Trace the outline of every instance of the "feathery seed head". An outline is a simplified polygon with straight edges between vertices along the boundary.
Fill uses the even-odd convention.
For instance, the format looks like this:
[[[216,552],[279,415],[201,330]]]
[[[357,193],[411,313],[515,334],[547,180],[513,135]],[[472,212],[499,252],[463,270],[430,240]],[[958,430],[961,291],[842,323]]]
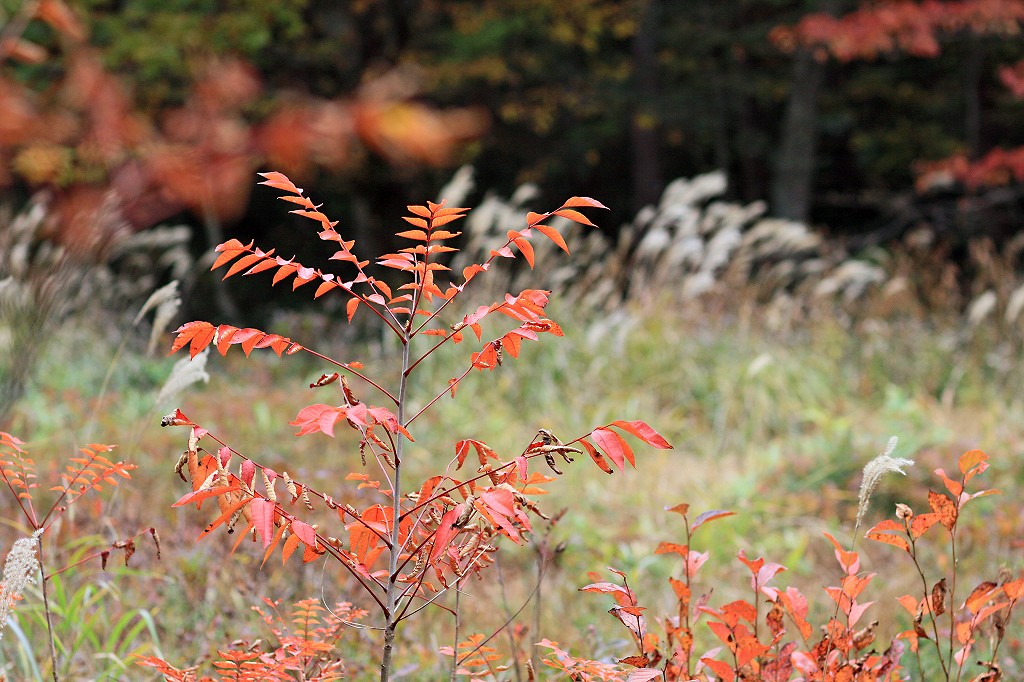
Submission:
[[[914,465],[914,461],[901,458],[895,458],[891,456],[897,446],[898,438],[893,436],[889,441],[884,452],[873,459],[864,467],[862,481],[859,494],[857,519],[855,523],[859,526],[864,516],[871,496],[878,486],[883,475],[890,472],[895,473],[906,474],[902,467]]]

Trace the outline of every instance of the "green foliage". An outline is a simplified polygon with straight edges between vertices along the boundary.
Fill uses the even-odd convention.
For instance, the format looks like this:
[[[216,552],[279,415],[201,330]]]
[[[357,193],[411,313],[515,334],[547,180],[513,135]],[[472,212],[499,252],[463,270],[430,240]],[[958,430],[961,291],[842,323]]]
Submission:
[[[138,97],[150,108],[182,101],[203,59],[213,56],[236,55],[267,69],[273,65],[269,57],[274,47],[299,41],[308,33],[304,13],[309,2],[302,0],[268,3],[251,0],[230,0],[226,3],[206,0],[145,0],[114,7],[104,0],[80,0],[80,6],[92,32],[94,44],[101,48],[105,65],[114,72],[130,76]]]
[[[63,679],[85,679],[114,681],[129,678],[135,669],[133,657],[154,652],[160,656],[161,629],[157,622],[159,611],[155,612],[143,606],[135,607],[127,603],[122,583],[144,579],[146,575],[129,569],[119,568],[98,580],[89,575],[56,575],[49,582],[48,604],[54,627],[53,637],[59,662],[57,676]],[[48,653],[34,649],[47,638],[47,619],[40,591],[36,588],[30,590],[16,612],[17,621],[7,627],[19,630],[16,637],[4,638],[2,650],[6,661],[16,662],[20,679],[42,682],[53,677],[38,667],[38,661],[46,660]],[[84,547],[79,552],[79,559],[90,548]]]

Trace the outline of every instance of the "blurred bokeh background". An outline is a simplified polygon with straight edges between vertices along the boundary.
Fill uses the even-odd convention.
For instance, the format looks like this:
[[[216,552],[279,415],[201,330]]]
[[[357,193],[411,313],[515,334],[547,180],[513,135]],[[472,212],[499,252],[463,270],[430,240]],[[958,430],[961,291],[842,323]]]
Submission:
[[[302,387],[324,370],[306,359],[221,359],[184,394],[167,389],[169,329],[194,318],[274,330],[315,348],[387,370],[395,352],[367,315],[347,326],[342,303],[253,277],[221,282],[209,270],[215,245],[231,237],[328,269],[322,246],[268,189],[256,187],[258,171],[286,172],[356,243],[363,259],[391,249],[406,205],[440,199],[478,208],[465,223],[457,269],[485,254],[531,211],[549,210],[571,195],[593,196],[611,208],[595,230],[564,226],[573,257],[538,244],[538,270],[508,267],[481,284],[478,297],[543,286],[562,294],[552,309],[575,342],[529,353],[478,396],[439,412],[437,436],[419,441],[425,475],[446,435],[482,437],[504,453],[535,432],[540,418],[573,434],[615,417],[647,419],[680,449],[616,483],[612,506],[601,473],[585,474],[549,504],[576,507],[559,529],[572,547],[548,595],[573,590],[606,563],[664,578],[649,553],[664,536],[662,507],[681,502],[745,510],[745,520],[724,521],[714,555],[728,563],[738,542],[786,563],[805,580],[830,561],[827,544],[808,551],[808,532],[850,522],[860,467],[895,434],[904,438],[899,455],[927,462],[911,479],[924,485],[929,467],[950,466],[960,446],[999,449],[999,481],[1020,483],[1024,288],[1024,1],[1020,0],[350,0],[0,0],[0,427],[25,439],[51,474],[73,448],[90,441],[117,442],[140,466],[137,485],[74,536],[102,544],[115,528],[158,525],[178,553],[106,590],[110,608],[155,625],[113,645],[122,659],[187,630],[179,660],[193,660],[236,632],[258,593],[303,598],[324,587],[323,574],[256,574],[258,560],[190,546],[205,520],[167,509],[176,492],[167,482],[181,444],[155,427],[161,413],[175,406],[207,415],[236,448],[270,461],[287,457],[292,474],[338,488],[337,461],[320,442],[294,441],[286,424],[309,399]],[[537,623],[572,631],[539,635],[613,651],[622,633],[588,630],[604,609],[550,596]],[[1019,568],[1021,509],[980,502],[990,525],[978,526],[979,570],[1004,560]],[[77,652],[67,665],[89,680],[123,667]],[[31,670],[10,637],[3,641],[7,669]],[[423,395],[456,372],[443,366],[424,378]],[[423,636],[418,671],[432,670],[431,638]],[[481,596],[478,616],[486,623],[497,607]],[[511,561],[529,577],[530,557]],[[512,596],[531,589],[510,579]]]

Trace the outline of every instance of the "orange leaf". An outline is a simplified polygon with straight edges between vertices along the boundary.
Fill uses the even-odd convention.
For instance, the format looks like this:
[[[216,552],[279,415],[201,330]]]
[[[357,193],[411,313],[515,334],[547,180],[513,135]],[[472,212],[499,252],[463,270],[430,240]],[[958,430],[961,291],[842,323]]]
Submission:
[[[910,546],[906,539],[899,536],[885,533],[869,531],[865,534],[867,538],[875,541],[887,544],[903,549],[909,553],[910,551]]]
[[[293,534],[286,539],[282,550],[282,563],[285,563],[299,545],[300,543],[298,536]]]
[[[559,232],[555,229],[549,226],[541,224],[534,224],[531,228],[538,230],[554,243],[568,255],[570,252],[566,243]]]
[[[527,239],[522,237],[518,237],[513,240],[522,253],[525,259],[528,263],[531,269],[534,267],[534,249]]]
[[[989,459],[983,451],[976,449],[965,452],[959,459],[959,467],[962,474],[967,474],[968,471],[975,466]]]
[[[735,673],[732,668],[727,663],[706,657],[700,658],[700,661],[714,672],[715,675],[725,682],[734,682],[735,678]]]
[[[224,280],[251,266],[264,258],[261,254],[249,254],[236,261],[222,278]]]
[[[949,530],[952,530],[956,523],[957,519],[958,513],[955,503],[947,496],[929,490],[929,504],[938,517],[939,522]]]
[[[609,474],[613,474],[613,470],[604,457],[592,444],[585,440],[581,440],[581,444],[601,470]]]
[[[939,522],[940,516],[935,513],[916,514],[911,520],[910,530],[912,536],[915,540],[923,535],[929,529],[934,525]]]
[[[340,286],[336,282],[326,281],[320,284],[317,289],[314,295],[314,299],[318,298],[329,291]]]
[[[593,227],[598,227],[593,223],[583,214],[577,211],[569,209],[562,209],[554,211],[554,214],[585,225]]]
[[[564,207],[591,207],[605,209],[609,208],[596,200],[589,197],[572,197],[563,204]]]
[[[274,171],[264,173],[257,173],[266,180],[258,184],[282,190],[294,194],[302,194],[302,190],[294,185],[284,174]]]
[[[209,498],[218,496],[241,489],[238,484],[230,484],[232,485],[220,486],[211,488],[204,490],[187,493],[171,506],[178,507],[193,503],[197,503]]]

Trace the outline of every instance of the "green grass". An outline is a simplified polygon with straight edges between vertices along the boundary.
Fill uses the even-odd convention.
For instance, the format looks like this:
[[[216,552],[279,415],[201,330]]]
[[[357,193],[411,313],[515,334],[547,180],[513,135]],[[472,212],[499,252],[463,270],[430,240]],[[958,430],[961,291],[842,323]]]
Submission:
[[[551,537],[569,547],[545,577],[542,626],[528,641],[549,637],[581,654],[628,655],[621,627],[605,614],[610,602],[575,590],[590,581],[585,573],[612,567],[625,571],[652,615],[670,607],[666,577],[678,571],[671,559],[651,555],[659,541],[681,541],[681,522],[663,508],[685,501],[696,511],[723,507],[740,513],[701,530],[696,543],[713,554],[702,580],[715,582],[717,600],[744,589],[743,567],[733,558],[739,549],[789,566],[779,582],[797,585],[824,607],[823,574],[836,578],[825,530],[849,542],[861,467],[896,434],[901,440],[896,455],[919,460],[907,479],[887,478],[871,504],[867,524],[888,517],[896,500],[924,507],[931,468],[951,467],[964,449],[981,447],[994,458],[986,483],[1011,494],[978,502],[969,531],[964,567],[980,573],[1003,564],[1020,571],[1014,491],[1024,477],[1021,453],[1021,351],[992,328],[966,339],[950,326],[913,320],[844,323],[827,314],[794,330],[769,330],[760,322],[671,308],[654,315],[635,310],[590,324],[554,309],[568,338],[523,343],[522,356],[492,373],[477,373],[414,425],[415,443],[408,458],[413,477],[435,472],[451,460],[454,440],[469,437],[485,440],[504,457],[515,456],[542,426],[569,440],[615,418],[646,419],[677,447],[666,452],[637,447],[638,470],[606,476],[584,457],[569,465],[540,504],[550,513],[569,508]],[[231,557],[232,537],[193,542],[209,519],[191,509],[169,509],[186,488],[172,472],[185,435],[156,425],[169,407],[152,403],[175,358],[145,358],[131,351],[119,359],[103,404],[93,406],[114,347],[82,320],[51,344],[28,394],[18,407],[9,431],[26,440],[44,475],[86,441],[120,443],[119,455],[140,465],[133,482],[121,487],[104,511],[105,525],[125,534],[154,525],[165,539],[162,563],[144,548],[132,561],[149,579],[110,577],[119,602],[152,615],[158,629],[122,627],[135,638],[124,647],[161,645],[174,663],[193,661],[236,638],[267,636],[250,608],[262,594],[287,600],[322,595],[329,602],[359,598],[334,567],[270,559],[260,570],[261,553],[247,542]],[[302,406],[329,398],[306,387],[326,369],[299,355],[283,359],[259,350],[247,361],[236,348],[227,359],[214,355],[208,366],[211,382],[178,399],[180,408],[238,450],[343,499],[347,471],[361,469],[354,441],[349,435],[294,437],[288,423]],[[399,665],[416,663],[424,676],[434,674],[432,648],[449,643],[450,617],[437,610],[406,632],[410,645]],[[494,573],[465,589],[463,633],[501,625],[501,591]],[[433,356],[417,379],[414,397],[424,402],[459,372],[475,340]],[[532,588],[533,554],[506,543],[501,560],[508,604],[514,611]],[[340,334],[338,341],[295,338],[311,347],[374,367],[388,367],[397,350],[377,345],[354,345]],[[866,565],[887,577],[876,582],[890,597],[907,590],[897,553],[859,541]],[[353,660],[372,660],[371,633],[353,632]],[[9,632],[0,649],[8,661],[18,661],[18,639]],[[897,613],[883,597],[874,616]],[[361,399],[375,402],[369,388],[352,383]],[[93,528],[85,505],[78,516],[84,528]],[[4,498],[0,510],[13,518],[13,506]],[[17,535],[4,528],[4,547]],[[533,623],[530,607],[519,621]],[[963,375],[953,387],[954,368]]]

